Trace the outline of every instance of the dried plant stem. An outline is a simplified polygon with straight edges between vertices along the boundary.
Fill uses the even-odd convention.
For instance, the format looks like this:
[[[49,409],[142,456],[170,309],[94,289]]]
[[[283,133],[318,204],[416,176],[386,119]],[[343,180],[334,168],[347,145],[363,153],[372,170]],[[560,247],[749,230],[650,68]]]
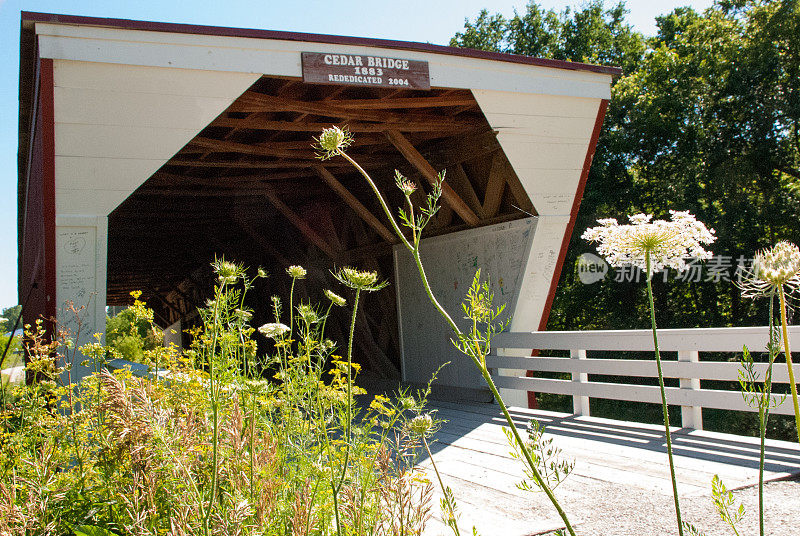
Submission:
[[[773,365],[778,352],[773,343],[774,321],[774,292],[770,295],[769,310],[769,342],[768,346],[769,360],[767,371],[765,375],[765,386],[763,399],[759,401],[759,426],[760,444],[759,467],[758,501],[759,505],[759,532],[760,536],[765,536],[764,523],[764,474],[765,452],[765,438],[771,400],[772,376]]]
[[[217,387],[215,384],[215,369],[214,364],[219,325],[220,325],[219,312],[219,303],[221,298],[224,282],[217,289],[214,302],[213,317],[213,335],[211,345],[208,353],[210,398],[212,414],[212,461],[211,488],[208,503],[208,509],[203,519],[203,528],[204,532],[207,536],[210,534],[209,527],[209,520],[213,507],[217,491],[218,469],[219,460],[218,455],[219,431],[219,407]]]
[[[798,438],[800,444],[800,406],[798,403],[798,398],[789,343],[788,334],[785,297],[784,292],[783,285],[778,286],[779,292],[781,318],[784,349],[787,364],[793,407],[794,407],[796,431]]]
[[[345,456],[341,476],[337,484],[332,486],[334,505],[337,527],[337,534],[341,536],[341,528],[338,504],[338,495],[345,480],[349,461],[351,443],[352,423],[352,354],[354,335],[354,330],[361,289],[357,288],[355,295],[350,326],[348,347],[347,364],[346,405]]]
[[[451,498],[450,494],[446,492],[446,487],[443,482],[428,444],[425,434],[421,435],[423,444],[431,462],[444,497],[444,500],[448,510],[447,515],[449,515],[452,523],[447,523],[452,529],[456,536],[460,536],[460,532],[458,527],[455,510],[455,505],[451,503]]]
[[[254,392],[252,393],[251,410],[250,434],[249,441],[250,439],[249,466],[250,494],[250,500],[254,502],[255,500],[254,485],[254,442],[256,411],[256,400],[257,394]]]
[[[647,287],[650,315],[658,374],[666,438],[668,459],[669,463],[675,508],[677,523],[680,536],[684,534],[678,495],[677,484],[674,466],[670,428],[668,409],[666,398],[660,354],[658,344],[655,314],[651,278],[651,254],[648,249],[645,253],[647,276]]]

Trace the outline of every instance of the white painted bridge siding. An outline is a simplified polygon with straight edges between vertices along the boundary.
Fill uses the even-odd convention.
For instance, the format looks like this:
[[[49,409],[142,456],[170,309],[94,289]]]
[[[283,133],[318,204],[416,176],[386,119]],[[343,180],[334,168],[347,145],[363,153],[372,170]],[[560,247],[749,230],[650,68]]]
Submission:
[[[79,214],[108,215],[137,188],[223,111],[244,91],[258,79],[258,75],[65,60],[55,60],[54,65],[55,165],[56,175],[56,214]]]
[[[171,33],[92,26],[36,22],[40,58],[53,58],[55,83],[56,215],[103,219],[152,174],[262,75],[301,77],[301,52],[336,52],[396,57],[429,61],[431,87],[471,89],[531,199],[539,217],[514,313],[514,325],[538,325],[557,261],[600,102],[610,98],[611,75],[425,52],[414,50],[282,40]],[[105,265],[105,232],[96,231],[95,265]],[[92,276],[94,288],[84,289],[98,296],[105,296],[105,272]],[[99,318],[92,329],[104,331]],[[66,288],[60,298],[70,295]]]

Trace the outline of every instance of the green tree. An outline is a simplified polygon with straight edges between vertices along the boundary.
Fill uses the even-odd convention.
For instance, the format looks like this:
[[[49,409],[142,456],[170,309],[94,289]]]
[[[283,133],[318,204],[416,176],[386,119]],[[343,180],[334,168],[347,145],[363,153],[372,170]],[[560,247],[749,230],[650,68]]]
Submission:
[[[138,290],[131,293],[135,302],[112,317],[107,317],[106,326],[106,343],[112,357],[121,358],[131,361],[146,364],[144,351],[155,349],[161,342],[161,337],[153,323],[153,311],[147,308],[145,303],[138,299],[141,294]]]
[[[622,2],[607,10],[598,0],[577,11],[567,9],[558,14],[530,2],[524,13],[508,19],[484,11],[451,40],[451,44],[560,59],[621,66],[624,74],[612,85],[612,97],[567,256],[549,325],[553,329],[645,327],[649,321],[644,307],[632,312],[629,303],[643,303],[640,285],[610,281],[589,285],[580,284],[573,267],[579,254],[593,249],[578,236],[598,218],[644,211],[663,216],[668,209],[690,210],[716,230],[720,240],[713,247],[733,277],[737,261],[782,238],[797,241],[800,237],[797,218],[800,200],[800,139],[798,135],[800,112],[800,17],[797,0],[734,0],[720,2],[701,14],[689,8],[679,8],[657,19],[658,34],[648,39],[632,30],[625,20],[625,8]],[[716,326],[766,322],[762,309],[741,301],[738,290],[727,281],[670,282],[668,286],[656,275],[653,289],[660,306],[658,324],[667,327]]]
[[[13,330],[19,316],[20,316],[22,309],[22,305],[15,305],[15,306],[4,308],[0,316],[0,333],[4,334]]]

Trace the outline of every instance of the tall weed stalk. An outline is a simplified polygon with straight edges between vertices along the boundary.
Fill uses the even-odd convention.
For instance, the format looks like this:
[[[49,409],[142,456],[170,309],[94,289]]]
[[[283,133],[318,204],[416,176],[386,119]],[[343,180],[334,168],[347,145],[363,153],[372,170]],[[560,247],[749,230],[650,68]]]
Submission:
[[[339,155],[347,160],[365,180],[374,194],[400,243],[410,252],[420,277],[421,283],[430,302],[453,331],[455,344],[476,366],[500,407],[520,451],[538,486],[543,490],[561,518],[570,534],[574,536],[575,532],[565,512],[542,476],[532,455],[516,427],[504,401],[493,381],[486,365],[486,357],[490,350],[491,336],[498,327],[493,323],[503,308],[493,309],[490,295],[480,292],[468,306],[474,327],[468,332],[463,332],[435,296],[428,280],[420,254],[420,243],[423,230],[438,211],[444,173],[440,174],[431,191],[426,197],[425,204],[416,210],[410,198],[416,187],[415,183],[395,171],[396,185],[404,196],[405,204],[398,209],[398,217],[401,223],[408,231],[410,238],[406,236],[371,177],[346,151],[353,139],[347,131],[334,127],[322,132],[317,142],[320,157],[324,159]],[[482,325],[485,331],[479,330]]]

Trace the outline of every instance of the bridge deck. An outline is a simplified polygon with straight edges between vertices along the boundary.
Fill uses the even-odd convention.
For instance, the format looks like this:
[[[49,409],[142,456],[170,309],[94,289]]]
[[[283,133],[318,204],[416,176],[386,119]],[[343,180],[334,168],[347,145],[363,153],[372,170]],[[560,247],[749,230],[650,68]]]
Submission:
[[[574,473],[555,491],[580,534],[676,534],[663,427],[652,425],[516,408],[511,413],[522,429],[532,417],[546,426],[547,434],[575,464]],[[473,524],[483,536],[511,536],[547,533],[564,525],[544,494],[519,491],[516,486],[522,475],[520,463],[509,455],[510,449],[502,429],[506,422],[495,405],[431,401],[431,407],[445,423],[435,437],[433,455],[443,479],[453,490],[461,512],[461,533],[469,535]],[[684,517],[711,535],[728,533],[714,512],[710,496],[711,479],[717,473],[728,489],[744,489],[737,496],[749,506],[743,527],[758,527],[754,485],[758,482],[758,439],[708,432],[675,429],[673,435],[676,470]],[[800,506],[800,499],[776,500],[785,491],[774,486],[792,486],[790,496],[800,491],[800,481],[769,484],[767,491],[767,525],[800,534],[800,519],[792,515]],[[786,479],[800,472],[800,448],[794,443],[768,440],[765,473],[766,481]],[[442,523],[437,494],[427,534],[450,534]],[[419,464],[430,471],[430,459]]]

